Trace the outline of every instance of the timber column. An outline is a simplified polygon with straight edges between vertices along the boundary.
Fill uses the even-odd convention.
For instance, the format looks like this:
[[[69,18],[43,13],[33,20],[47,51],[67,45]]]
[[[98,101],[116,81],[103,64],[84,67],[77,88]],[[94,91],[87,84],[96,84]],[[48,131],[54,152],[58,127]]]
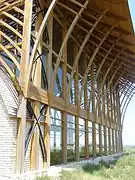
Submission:
[[[31,30],[31,25],[32,13],[33,1],[25,0],[24,15],[23,31],[22,48],[21,60],[20,73],[19,81],[21,88],[25,83],[27,78],[27,74],[28,66],[30,55],[30,48]],[[19,173],[23,173],[24,167],[25,149],[25,140],[26,122],[26,117],[27,109],[26,107],[27,103],[27,99],[21,93],[20,98],[20,104],[18,112],[18,116],[20,119],[18,128],[17,143],[17,152],[16,169],[16,173],[21,174]],[[25,93],[24,91],[24,95],[26,95]]]
[[[89,157],[89,139],[88,126],[89,114],[88,103],[88,99],[87,84],[87,80],[84,87],[84,107],[87,112],[87,115],[88,119],[85,119],[85,158],[88,159]],[[87,67],[87,59],[85,55],[84,60],[84,71]]]
[[[101,106],[101,96],[99,92],[98,97],[97,104],[98,102],[97,106],[98,112],[98,116],[100,119],[100,124],[98,125],[99,127],[99,154],[102,155],[102,127],[101,129],[102,119]],[[100,89],[101,83],[100,84],[100,79],[99,77],[97,81],[97,85],[98,91]]]
[[[67,103],[69,99],[68,100],[67,93],[67,42],[66,42],[63,49],[63,58],[64,62],[62,67],[63,71],[62,82],[62,94],[66,108],[66,111],[62,112],[62,160],[64,164],[67,164],[67,110],[68,106]],[[67,33],[67,18],[65,15],[65,18],[63,20],[63,26],[64,24],[63,31],[63,40]]]
[[[79,81],[78,72],[78,63],[76,67],[75,78],[74,82],[75,88],[75,104],[77,107],[77,116],[75,116],[75,157],[76,161],[79,161],[79,157],[80,159],[79,154],[79,115],[78,117],[79,113],[80,106],[79,99],[79,89],[78,85]],[[77,41],[77,37],[75,37],[75,41],[74,54],[75,59],[78,52]],[[76,30],[76,35],[77,33],[77,28]]]
[[[105,85],[103,85],[102,94],[103,95],[102,99],[103,97],[102,102],[103,100],[102,106],[102,110],[104,121],[105,123],[103,128],[104,134],[104,152],[106,156],[107,154],[107,121],[105,113],[106,113],[105,110]]]
[[[117,104],[116,102],[117,106],[117,118],[118,132],[118,151],[121,152],[123,148],[121,147],[123,146],[122,143],[122,135],[121,120],[121,115],[120,104],[120,100],[119,91],[117,88],[117,92],[116,95],[117,93],[116,100]]]
[[[95,158],[96,154],[96,121],[97,115],[95,107],[95,93],[94,89],[95,91],[94,77],[94,64],[92,64],[91,72],[91,76],[92,88],[92,93],[91,91],[92,95],[92,109],[93,117],[92,128],[92,132],[93,146],[93,155]]]
[[[38,170],[39,168],[39,146],[40,148],[39,141],[39,130],[38,126],[36,126],[35,131],[33,135],[32,141],[31,154],[31,169],[34,170]],[[42,45],[43,44],[39,43],[38,48],[38,50],[37,48],[39,54],[37,54],[37,62],[35,64],[35,73],[33,75],[33,83],[35,86],[40,88],[41,86],[41,62],[39,57],[38,57],[42,52]],[[43,17],[41,13],[37,16],[35,27],[36,34],[37,33],[38,33],[40,26],[42,22]],[[38,102],[34,102],[33,105],[34,111],[36,116],[39,117],[40,113],[40,103]],[[37,13],[39,10],[40,9],[37,9]]]
[[[51,80],[52,76],[51,78],[52,61],[52,53],[53,37],[53,10],[51,14],[51,15],[48,20],[48,23],[47,28],[49,29],[48,33],[49,37],[49,43],[48,48],[49,46],[49,51],[46,62],[47,63],[46,68],[47,77],[48,85],[48,89],[51,89],[50,88],[51,84]],[[47,152],[47,161],[48,162],[44,163],[44,167],[46,168],[50,166],[50,106],[48,106],[47,109],[46,118],[46,122],[44,130],[45,130],[44,135],[45,133],[44,138],[45,144]],[[51,99],[51,94],[49,94],[49,90],[48,90],[48,96],[49,104]]]

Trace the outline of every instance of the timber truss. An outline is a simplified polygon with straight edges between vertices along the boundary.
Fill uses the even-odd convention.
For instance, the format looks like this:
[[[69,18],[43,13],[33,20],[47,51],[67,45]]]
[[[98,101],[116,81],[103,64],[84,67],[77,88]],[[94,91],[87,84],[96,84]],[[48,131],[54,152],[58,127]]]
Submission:
[[[50,124],[49,111],[51,107],[62,112],[62,157],[63,163],[67,163],[67,114],[75,115],[75,124],[76,128],[75,135],[75,142],[76,160],[79,160],[79,126],[78,122],[80,117],[85,120],[85,157],[89,157],[89,150],[88,143],[89,139],[88,130],[88,122],[92,121],[93,155],[96,156],[96,123],[99,127],[99,149],[100,153],[104,150],[105,153],[119,152],[122,151],[122,130],[126,109],[135,92],[135,61],[134,39],[132,25],[130,18],[127,1],[117,3],[109,1],[75,0],[17,0],[0,0],[0,62],[10,76],[12,80],[20,98],[20,104],[17,115],[19,119],[17,161],[17,171],[22,172],[26,152],[33,135],[35,134],[31,150],[32,161],[31,159],[31,167],[36,167],[36,138],[39,137],[44,162],[49,166],[50,160]],[[27,111],[32,120],[32,127],[25,138],[25,133],[27,118]],[[102,144],[101,126],[103,126],[104,136],[104,147]],[[62,72],[61,77],[62,79],[61,84],[59,78],[59,68]],[[44,133],[43,135],[40,126],[41,122],[44,126]],[[54,94],[56,87],[56,83],[58,87],[58,94]],[[107,149],[107,141],[109,141],[109,149]],[[40,122],[41,117],[45,120]],[[106,129],[108,127],[108,136]],[[112,130],[112,136],[109,135]]]

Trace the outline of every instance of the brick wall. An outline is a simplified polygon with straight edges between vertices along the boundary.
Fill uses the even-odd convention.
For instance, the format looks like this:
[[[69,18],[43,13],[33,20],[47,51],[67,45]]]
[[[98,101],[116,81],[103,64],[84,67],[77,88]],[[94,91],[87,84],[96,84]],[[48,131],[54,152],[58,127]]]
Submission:
[[[7,176],[9,177],[14,174],[15,174],[16,165],[16,161],[17,135],[18,121],[17,123],[16,117],[18,105],[18,95],[10,78],[8,75],[0,65],[0,179]],[[26,172],[30,171],[30,156],[31,142],[30,142],[27,153],[26,153],[24,165],[24,171]],[[42,156],[41,149],[39,146],[39,155],[38,153],[39,159],[39,168],[42,169],[43,167],[43,161]],[[26,137],[31,126],[31,122],[27,122],[26,125]],[[42,126],[42,132],[44,132],[44,128]]]
[[[0,176],[9,176],[15,173],[16,155],[16,147],[17,129],[17,121],[9,119],[7,112],[7,110],[5,106],[4,102],[1,96],[0,97]]]

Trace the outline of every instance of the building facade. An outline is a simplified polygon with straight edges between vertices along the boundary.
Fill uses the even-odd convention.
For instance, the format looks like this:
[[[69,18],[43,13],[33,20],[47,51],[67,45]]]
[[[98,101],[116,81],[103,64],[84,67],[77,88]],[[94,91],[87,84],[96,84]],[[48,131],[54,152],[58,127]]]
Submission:
[[[126,110],[131,99],[134,94],[135,68],[134,60],[135,56],[134,47],[135,40],[127,1],[121,2],[121,0],[113,1],[105,0],[102,2],[99,0],[66,0],[68,1],[60,0],[2,0],[0,3],[0,176],[4,176],[42,169],[53,165],[88,159],[92,157],[107,155],[123,151],[122,142],[122,129]]]

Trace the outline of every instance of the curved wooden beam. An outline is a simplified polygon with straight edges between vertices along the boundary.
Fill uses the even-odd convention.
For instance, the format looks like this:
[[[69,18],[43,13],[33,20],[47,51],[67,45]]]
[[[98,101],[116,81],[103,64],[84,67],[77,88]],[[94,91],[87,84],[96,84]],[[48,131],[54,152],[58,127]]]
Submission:
[[[110,29],[105,35],[95,50],[90,60],[86,70],[84,74],[84,77],[81,89],[80,96],[80,102],[82,98],[82,94],[84,87],[84,86],[86,82],[88,73],[91,66],[93,62],[95,57],[96,57],[97,54],[100,49],[100,48],[109,35],[117,25],[118,23],[114,25],[113,25]]]
[[[103,67],[104,64],[107,58],[113,49],[117,44],[120,40],[121,39],[123,38],[121,36],[116,39],[115,43],[112,44],[114,45],[112,45],[107,53],[100,64],[99,68],[98,69],[96,74],[95,81],[96,83],[96,79],[97,80],[102,67]]]
[[[102,84],[101,87],[100,91],[101,91],[103,87],[106,80],[107,76],[112,68],[114,64],[118,59],[122,52],[123,52],[125,48],[124,46],[121,50],[112,61],[112,62],[105,74],[103,78],[103,80],[101,84]],[[114,73],[113,75],[113,79],[115,77]],[[111,82],[113,80],[112,78]],[[116,72],[117,74],[117,71]]]
[[[126,96],[126,95],[125,95],[122,100],[120,104],[120,107],[122,107],[123,102]],[[131,88],[133,84],[132,84],[127,88],[130,89]],[[128,87],[124,87],[126,88],[123,88],[122,92],[124,92],[124,90]],[[118,95],[119,93],[119,89],[116,94]],[[113,118],[116,119],[116,116]],[[127,94],[129,92],[125,93]]]
[[[5,52],[14,63],[19,70],[20,70],[20,65],[14,56],[1,44],[0,43],[0,48]]]
[[[7,28],[15,34],[21,39],[22,39],[22,35],[16,30],[11,26],[7,24],[7,23],[0,19],[0,24],[1,24]]]
[[[83,7],[85,6],[83,5],[77,1],[75,0],[68,0],[70,1],[76,5],[82,8]]]
[[[74,62],[70,78],[69,82],[68,91],[67,95],[70,96],[70,90],[74,74],[77,66],[78,62],[83,50],[91,35],[91,34],[97,26],[98,24],[103,18],[108,10],[105,10],[97,20],[90,30],[87,34],[82,43],[78,52],[74,61]]]
[[[121,103],[120,102],[120,107],[122,108],[121,111],[121,115],[123,110],[123,109],[127,100],[127,99],[135,88],[133,85],[134,84],[131,84],[126,91],[126,93],[123,93],[123,97]],[[122,95],[121,94],[121,96],[122,96]]]
[[[122,107],[122,105],[126,97],[126,94],[128,93],[129,90],[132,89],[133,83],[132,83],[128,87],[127,86],[125,88],[124,87],[122,93],[121,93],[121,97],[124,94],[124,97],[122,99],[120,104],[120,107]],[[125,94],[123,93],[125,91],[125,89],[128,91]],[[127,88],[127,89],[126,88]]]
[[[14,79],[15,78],[15,74],[13,73],[11,69],[7,64],[2,58],[0,55],[0,61],[5,68],[8,73],[10,76],[10,77]]]
[[[124,104],[123,107],[121,111],[121,118],[122,118],[123,114],[125,112],[125,109],[127,107],[127,104],[128,104],[128,100],[130,100],[130,97],[132,97],[135,93],[134,91],[135,90],[135,87],[132,88],[131,92],[129,94],[127,97]],[[122,121],[121,122],[122,123]],[[122,120],[122,119],[121,119]]]
[[[20,54],[21,54],[21,49],[11,38],[1,31],[0,30],[0,35],[1,35],[13,45],[13,47],[17,49]]]
[[[2,14],[9,18],[17,23],[21,26],[23,26],[23,22],[18,19],[14,16],[6,12],[2,12]]]
[[[113,75],[107,86],[107,88],[105,92],[103,93],[107,94],[109,89],[110,89],[111,84],[114,78],[118,71],[121,67],[122,63],[117,67],[117,68],[113,74]],[[97,103],[96,105],[96,110],[97,108]],[[110,104],[110,102],[107,103]],[[112,108],[112,105],[111,106]],[[115,119],[115,118],[114,117],[114,119]]]
[[[119,82],[119,87],[117,91],[117,95],[119,92],[120,96],[121,96],[125,90],[129,88],[130,84],[132,88],[133,83],[127,82],[121,82],[121,85]],[[125,79],[125,81],[126,81],[126,80]]]
[[[125,72],[125,70],[123,70],[120,74],[118,78],[117,79],[117,80],[114,85],[113,90],[114,88],[114,91],[119,83],[120,78],[121,79]]]
[[[114,78],[121,67],[122,67],[123,63],[120,63],[118,67],[116,69],[112,76],[110,81],[109,82],[107,87],[106,92],[108,91]]]
[[[7,72],[10,76],[13,83],[18,93],[19,92],[20,94],[21,90],[21,89],[15,75],[12,71],[11,69],[7,64],[2,58],[0,55],[0,61],[6,70]]]
[[[23,15],[24,15],[24,11],[16,6],[15,5],[11,6],[12,5],[6,2],[5,4],[10,7],[12,7],[10,8]]]
[[[58,69],[58,67],[59,67],[63,52],[64,47],[68,40],[78,21],[85,8],[86,8],[89,2],[89,0],[86,0],[86,1],[84,5],[76,15],[69,28],[64,39],[60,49],[58,57],[56,63],[54,71],[52,78],[50,90],[50,93],[52,96],[53,92],[54,86],[57,73]]]
[[[102,80],[101,85],[99,92],[98,90],[98,94],[103,95],[102,91],[104,86],[104,84],[106,80],[108,74],[113,66],[113,65],[118,59],[122,52],[123,52],[125,48],[124,46],[112,61],[112,62],[110,66],[106,72],[103,78],[103,82]],[[96,104],[96,112],[97,110],[98,105],[97,107],[97,105],[98,101]],[[112,83],[113,78],[111,81]],[[113,79],[115,77],[114,75]],[[119,68],[120,68],[120,67],[119,66]],[[117,74],[117,71],[116,72]],[[105,97],[105,94],[104,95]]]
[[[27,74],[27,78],[25,86],[25,92],[27,96],[28,87],[32,71],[33,66],[33,62],[36,56],[36,52],[40,41],[42,37],[45,27],[47,23],[47,21],[49,18],[52,12],[55,7],[58,0],[53,0],[48,8],[48,9],[45,15],[41,25],[38,32],[34,46],[32,52],[30,59],[30,61]]]
[[[0,14],[8,8],[8,10],[13,8],[13,7],[21,4],[25,1],[23,0],[17,0],[12,3],[8,3],[8,2],[3,4],[7,5],[5,6],[4,7],[0,9]]]

